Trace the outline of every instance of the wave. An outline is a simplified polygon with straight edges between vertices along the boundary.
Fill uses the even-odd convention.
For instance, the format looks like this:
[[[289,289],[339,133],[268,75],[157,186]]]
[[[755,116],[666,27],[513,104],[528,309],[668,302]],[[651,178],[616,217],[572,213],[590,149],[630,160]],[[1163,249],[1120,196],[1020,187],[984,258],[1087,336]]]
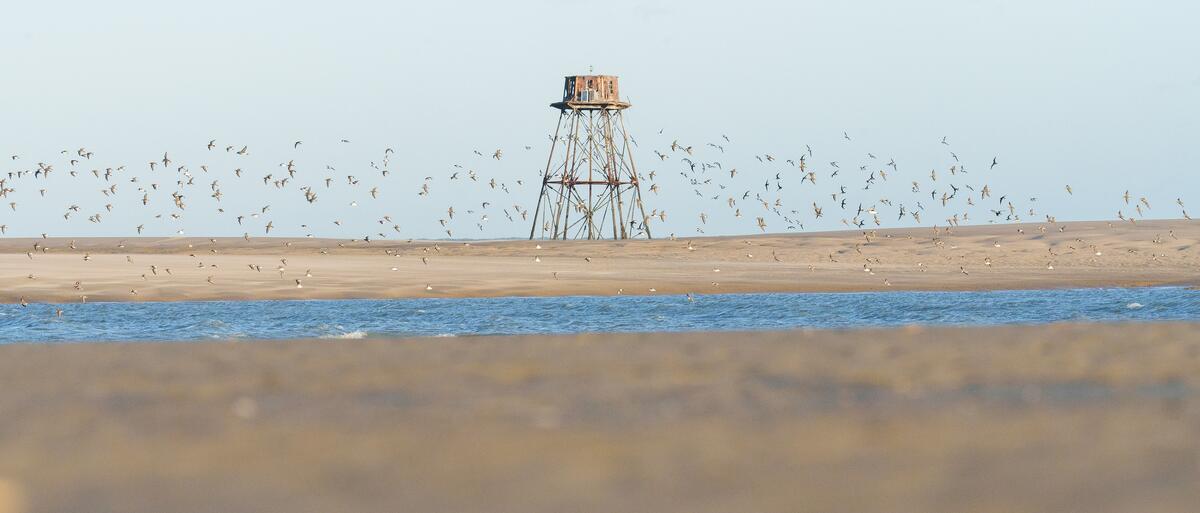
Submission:
[[[356,330],[357,331],[346,332],[346,333],[322,335],[318,338],[327,339],[362,339],[367,337],[368,333],[364,331]]]

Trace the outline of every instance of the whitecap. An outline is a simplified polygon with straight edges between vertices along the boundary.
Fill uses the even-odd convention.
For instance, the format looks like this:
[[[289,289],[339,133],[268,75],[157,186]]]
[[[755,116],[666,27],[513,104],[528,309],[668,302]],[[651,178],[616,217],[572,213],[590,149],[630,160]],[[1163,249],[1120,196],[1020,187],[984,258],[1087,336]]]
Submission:
[[[1128,310],[1129,309],[1139,309],[1145,306],[1141,304],[1136,302],[1132,302],[1127,305]]]
[[[319,338],[330,339],[361,339],[366,337],[368,333],[364,331],[359,331],[358,330],[349,332],[337,334],[323,335]]]

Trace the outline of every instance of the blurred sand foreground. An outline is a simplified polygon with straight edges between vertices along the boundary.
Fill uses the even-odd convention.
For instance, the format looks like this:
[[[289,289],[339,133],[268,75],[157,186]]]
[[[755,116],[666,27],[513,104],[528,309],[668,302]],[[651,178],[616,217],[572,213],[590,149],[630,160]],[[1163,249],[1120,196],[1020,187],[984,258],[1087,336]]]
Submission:
[[[1200,284],[1200,221],[1160,220],[1146,221],[971,226],[948,231],[922,228],[640,241],[529,241],[461,242],[256,238],[100,238],[0,239],[0,302],[154,301],[234,299],[303,299],[651,294],[899,290],[959,290]]]
[[[773,512],[777,511],[942,512],[1192,512],[1200,502],[1200,324],[1149,324],[792,332],[604,335],[332,341],[46,344],[0,346],[0,512],[320,512],[339,511],[522,512]]]

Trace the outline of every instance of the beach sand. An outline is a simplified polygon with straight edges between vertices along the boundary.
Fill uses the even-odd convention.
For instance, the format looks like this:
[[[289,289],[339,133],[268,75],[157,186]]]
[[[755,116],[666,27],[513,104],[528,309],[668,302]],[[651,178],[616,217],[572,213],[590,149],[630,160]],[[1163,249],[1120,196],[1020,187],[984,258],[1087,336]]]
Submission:
[[[503,241],[470,243],[443,241],[342,241],[326,239],[236,238],[161,238],[0,239],[0,302],[18,302],[127,301],[521,296],[899,290],[959,290],[1200,284],[1200,221],[1143,221],[1136,224],[1096,222],[978,226],[936,231],[932,228],[630,241]]]
[[[943,512],[1075,511],[1092,513],[1193,511],[1200,502],[1200,324],[1153,324],[827,331],[174,343],[18,344],[0,348],[0,512],[416,511],[439,512],[770,512],[774,511]]]

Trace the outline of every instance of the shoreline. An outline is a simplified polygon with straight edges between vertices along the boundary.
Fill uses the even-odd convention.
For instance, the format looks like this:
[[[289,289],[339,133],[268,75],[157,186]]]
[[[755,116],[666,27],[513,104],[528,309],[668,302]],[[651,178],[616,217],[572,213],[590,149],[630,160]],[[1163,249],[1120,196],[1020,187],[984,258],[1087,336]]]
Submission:
[[[926,228],[729,236],[642,241],[481,241],[477,242],[389,241],[366,243],[332,239],[251,238],[102,238],[0,239],[0,303],[56,303],[99,302],[217,300],[374,299],[438,297],[523,297],[675,294],[912,291],[964,291],[1163,286],[1200,286],[1200,221],[1165,220],[1118,224],[1103,222],[972,226],[938,231]]]
[[[28,302],[29,307],[87,304],[163,303],[217,303],[222,302],[235,303],[264,301],[279,302],[366,301],[409,300],[422,299],[457,300],[575,298],[610,298],[620,296],[643,297],[686,297],[688,293],[661,293],[627,292],[623,294],[572,294],[469,296],[434,296],[342,297],[228,299],[224,298],[158,299],[131,301],[125,300],[89,300],[85,303],[47,302]],[[1113,289],[1177,288],[1200,291],[1200,278],[1194,281],[1141,284],[1123,284],[1113,285],[1099,284],[1019,287],[1005,288],[956,288],[924,289],[920,288],[856,289],[817,289],[769,291],[720,291],[691,293],[694,297],[709,296],[771,294],[847,294],[911,292],[916,293],[951,293],[1045,291]],[[10,301],[0,301],[0,304],[16,304]]]

